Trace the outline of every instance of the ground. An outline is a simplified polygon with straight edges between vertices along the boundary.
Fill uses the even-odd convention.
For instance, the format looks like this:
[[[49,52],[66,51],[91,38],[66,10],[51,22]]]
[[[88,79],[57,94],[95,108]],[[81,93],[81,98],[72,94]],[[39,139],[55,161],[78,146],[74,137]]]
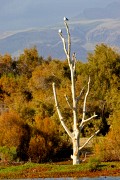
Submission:
[[[1,164],[0,167],[0,179],[23,178],[50,178],[69,177],[91,177],[110,176],[120,176],[120,162],[105,162],[101,163],[97,169],[92,169],[91,171],[88,167],[88,163],[81,163],[83,164],[73,166],[72,163],[72,161],[63,161],[65,162],[49,163],[44,164],[28,163],[15,163]]]

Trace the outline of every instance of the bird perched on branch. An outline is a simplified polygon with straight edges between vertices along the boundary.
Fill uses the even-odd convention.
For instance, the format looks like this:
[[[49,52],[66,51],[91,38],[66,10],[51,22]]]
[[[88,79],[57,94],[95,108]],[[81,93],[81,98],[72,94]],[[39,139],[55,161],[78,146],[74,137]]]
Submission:
[[[64,16],[64,21],[69,21],[69,19],[65,17]]]
[[[58,34],[62,34],[62,30],[60,28],[58,32],[60,33]]]

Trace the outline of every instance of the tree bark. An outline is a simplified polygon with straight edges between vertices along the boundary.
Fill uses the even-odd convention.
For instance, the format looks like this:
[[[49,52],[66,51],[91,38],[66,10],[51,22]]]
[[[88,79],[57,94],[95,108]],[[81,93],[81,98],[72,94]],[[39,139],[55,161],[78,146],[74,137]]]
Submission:
[[[73,157],[72,155],[73,159],[72,157],[73,161],[73,165],[79,164],[80,162],[80,157],[79,144],[80,134],[78,129],[75,129],[77,130],[73,133],[75,133],[75,137],[73,139]]]

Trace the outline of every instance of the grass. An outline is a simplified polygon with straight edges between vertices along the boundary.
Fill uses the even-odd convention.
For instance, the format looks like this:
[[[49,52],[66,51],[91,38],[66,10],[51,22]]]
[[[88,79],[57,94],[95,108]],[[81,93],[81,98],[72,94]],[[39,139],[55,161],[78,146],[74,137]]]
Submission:
[[[27,163],[20,165],[0,165],[0,179],[15,178],[36,178],[43,177],[41,178],[48,177],[71,177],[90,176],[94,176],[92,175],[98,176],[98,174],[103,175],[110,175],[110,171],[113,175],[120,175],[120,162],[102,162],[99,164],[97,164],[97,169],[92,169],[96,171],[92,172],[90,170],[90,164],[88,163],[83,163],[79,165],[74,165],[70,164],[71,162],[68,164],[56,163],[46,164],[28,163]],[[107,173],[109,174],[104,174]]]
[[[19,171],[18,172],[31,168],[32,168],[36,165],[33,163],[27,163],[23,165],[14,166],[16,165],[8,166],[3,166],[5,165],[0,166],[0,174],[3,173],[15,172]]]

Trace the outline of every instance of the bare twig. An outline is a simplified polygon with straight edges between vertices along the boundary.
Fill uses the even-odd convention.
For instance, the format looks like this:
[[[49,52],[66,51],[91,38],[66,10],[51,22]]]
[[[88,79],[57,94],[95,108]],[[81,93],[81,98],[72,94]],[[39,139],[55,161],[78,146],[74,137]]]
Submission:
[[[80,92],[79,96],[76,98],[77,104],[78,102],[79,101],[82,94],[84,90],[85,86],[84,86]]]
[[[86,110],[86,101],[89,91],[90,78],[89,76],[88,87],[84,100],[83,109],[83,115],[82,119],[84,122]]]
[[[67,95],[65,95],[66,101],[68,105],[72,110],[73,108],[70,103]]]
[[[100,130],[97,130],[87,141],[82,145],[84,146],[79,147],[79,150],[83,149],[90,141],[92,138],[100,132]]]
[[[87,119],[83,121],[84,123],[89,121],[94,118],[98,116],[95,114],[94,115]]]

